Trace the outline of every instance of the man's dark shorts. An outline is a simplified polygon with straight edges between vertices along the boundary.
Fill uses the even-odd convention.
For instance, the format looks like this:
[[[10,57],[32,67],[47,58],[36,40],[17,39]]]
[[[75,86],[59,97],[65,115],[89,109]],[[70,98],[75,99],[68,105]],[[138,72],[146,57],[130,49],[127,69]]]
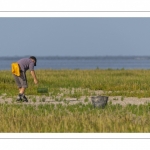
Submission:
[[[13,75],[16,83],[19,88],[23,88],[21,87],[26,88],[28,87],[27,82],[27,80],[25,72],[22,71],[20,74],[20,76]]]

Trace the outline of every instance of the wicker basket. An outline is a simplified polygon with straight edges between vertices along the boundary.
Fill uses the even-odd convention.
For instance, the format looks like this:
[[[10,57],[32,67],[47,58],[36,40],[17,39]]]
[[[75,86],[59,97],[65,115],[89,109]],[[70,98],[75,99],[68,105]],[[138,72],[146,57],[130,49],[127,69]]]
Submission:
[[[104,108],[106,106],[108,99],[108,97],[106,96],[96,96],[94,97],[95,96],[91,97],[92,105],[93,103],[94,109],[96,107],[100,108]]]

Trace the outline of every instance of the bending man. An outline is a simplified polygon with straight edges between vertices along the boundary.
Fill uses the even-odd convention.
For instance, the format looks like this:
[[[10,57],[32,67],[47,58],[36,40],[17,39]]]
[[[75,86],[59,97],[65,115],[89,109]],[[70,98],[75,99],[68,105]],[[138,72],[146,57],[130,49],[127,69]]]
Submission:
[[[19,63],[20,69],[20,76],[18,76],[14,75],[14,78],[17,85],[19,89],[19,94],[17,98],[17,101],[22,101],[20,100],[27,102],[28,102],[28,100],[25,95],[25,91],[28,86],[27,82],[26,73],[27,70],[30,70],[32,76],[34,80],[35,85],[36,84],[38,83],[34,69],[34,65],[35,67],[36,65],[37,60],[36,57],[32,56],[29,58],[23,58],[17,61],[18,65]]]

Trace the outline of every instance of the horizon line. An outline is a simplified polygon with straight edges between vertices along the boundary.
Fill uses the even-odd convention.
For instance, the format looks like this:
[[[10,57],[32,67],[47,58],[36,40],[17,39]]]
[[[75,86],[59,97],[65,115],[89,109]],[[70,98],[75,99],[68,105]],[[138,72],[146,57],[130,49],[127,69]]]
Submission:
[[[83,56],[85,55],[73,55],[75,56],[71,55],[47,55],[45,56],[35,55],[33,56],[40,57],[150,57],[150,55],[91,55],[85,56],[87,55]],[[29,57],[32,55],[15,55],[11,56],[0,56],[0,58],[5,57]]]

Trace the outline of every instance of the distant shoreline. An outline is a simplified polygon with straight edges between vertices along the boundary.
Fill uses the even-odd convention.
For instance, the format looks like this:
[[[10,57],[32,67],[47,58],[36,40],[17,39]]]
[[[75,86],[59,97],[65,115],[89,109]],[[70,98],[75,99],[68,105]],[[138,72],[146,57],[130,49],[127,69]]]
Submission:
[[[48,55],[42,56],[38,56],[38,54],[36,57],[41,58],[45,57],[43,58],[52,58],[50,57],[54,58],[52,57],[60,58],[58,57],[65,58],[69,58],[67,57],[75,58],[79,57],[80,58],[88,57],[86,58],[100,57],[131,57],[129,58],[133,57],[137,57],[141,58],[145,57],[146,58],[150,58],[150,54],[149,56],[147,55],[105,55],[101,56],[103,55],[99,55],[85,56],[80,56],[82,55],[76,56],[70,56],[72,55],[65,56],[61,55],[63,56],[57,55],[52,55],[46,56]],[[30,57],[30,55],[17,55],[13,56],[0,56],[0,60],[2,58],[19,58],[22,57],[20,58],[25,57]]]

